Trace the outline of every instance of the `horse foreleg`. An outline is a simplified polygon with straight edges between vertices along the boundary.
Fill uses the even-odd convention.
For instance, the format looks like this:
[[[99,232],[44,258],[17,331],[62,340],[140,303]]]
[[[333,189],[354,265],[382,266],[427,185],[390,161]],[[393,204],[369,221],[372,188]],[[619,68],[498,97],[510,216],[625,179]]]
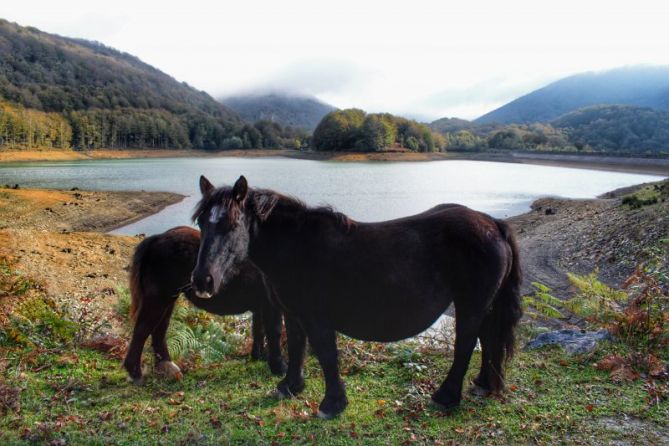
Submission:
[[[305,356],[306,344],[306,336],[304,331],[297,321],[290,317],[286,316],[285,321],[287,333],[288,351],[288,367],[286,377],[280,381],[277,387],[277,396],[284,398],[290,398],[300,393],[304,388],[303,364]]]
[[[281,349],[282,313],[268,302],[263,309],[263,319],[266,337],[267,337],[268,357],[268,363],[271,371],[274,375],[281,376],[286,372],[286,364],[282,358]]]
[[[265,359],[264,332],[263,321],[263,310],[257,310],[252,312],[252,334],[253,342],[252,346],[251,355],[252,359],[257,360]]]
[[[336,334],[334,330],[311,326],[307,329],[307,333],[310,344],[322,368],[325,380],[325,396],[319,407],[318,418],[330,419],[343,412],[348,404],[344,385],[339,374],[338,354],[336,342]]]
[[[167,347],[166,338],[166,333],[168,328],[175,302],[173,300],[168,306],[163,309],[160,318],[151,335],[155,361],[155,369],[156,373],[171,379],[180,380],[183,376],[179,367],[172,361]]]
[[[480,315],[474,315],[467,317],[458,313],[456,307],[456,333],[454,359],[446,379],[439,388],[432,396],[433,402],[442,409],[449,409],[458,405],[461,401],[463,382],[474,349],[476,345],[477,338],[482,318]]]

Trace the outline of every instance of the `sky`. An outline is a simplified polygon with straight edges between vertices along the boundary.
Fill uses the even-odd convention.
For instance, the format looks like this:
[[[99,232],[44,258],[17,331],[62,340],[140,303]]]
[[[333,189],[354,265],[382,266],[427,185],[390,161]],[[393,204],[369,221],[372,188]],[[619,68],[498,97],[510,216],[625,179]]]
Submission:
[[[669,0],[603,1],[571,0],[442,1],[284,0],[189,1],[117,0],[103,3],[92,0],[1,1],[0,17],[56,34],[95,40],[136,56],[172,76],[218,98],[229,95],[278,91],[314,96],[339,108],[358,107],[370,112],[390,112],[427,121],[443,117],[475,118],[517,97],[570,74],[636,64],[669,65]]]

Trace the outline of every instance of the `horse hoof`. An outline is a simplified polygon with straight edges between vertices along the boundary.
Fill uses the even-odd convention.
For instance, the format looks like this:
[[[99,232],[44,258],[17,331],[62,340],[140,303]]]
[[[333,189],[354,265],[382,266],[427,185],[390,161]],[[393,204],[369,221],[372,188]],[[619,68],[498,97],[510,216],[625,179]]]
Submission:
[[[321,403],[317,414],[318,418],[327,420],[332,419],[339,415],[344,411],[348,404],[347,398],[344,396],[338,398],[326,397]]]
[[[270,396],[273,398],[279,400],[290,399],[295,395],[283,393],[285,392],[278,388],[277,388],[270,392]]]
[[[286,377],[278,383],[275,393],[278,399],[283,399],[292,398],[296,396],[304,390],[305,385],[303,379],[296,381],[289,381]]]
[[[317,417],[320,419],[326,420],[330,420],[336,417],[339,414],[329,414],[319,410],[317,414]]]
[[[432,406],[441,411],[446,412],[450,412],[459,407],[459,401],[445,402],[443,402],[435,400],[434,395],[431,399],[431,402]]]
[[[276,376],[281,376],[285,375],[287,368],[287,367],[286,363],[282,360],[277,360],[279,361],[274,361],[270,362],[269,367],[272,374]]]
[[[474,384],[471,389],[470,393],[476,396],[482,397],[486,397],[490,395],[492,392],[488,389],[484,387],[477,384]]]
[[[128,380],[128,381],[134,385],[138,386],[142,386],[144,383],[144,376],[136,377],[130,377],[129,375]]]
[[[173,380],[179,381],[183,378],[183,374],[180,369],[176,364],[171,361],[161,361],[155,366],[155,370],[157,374]]]

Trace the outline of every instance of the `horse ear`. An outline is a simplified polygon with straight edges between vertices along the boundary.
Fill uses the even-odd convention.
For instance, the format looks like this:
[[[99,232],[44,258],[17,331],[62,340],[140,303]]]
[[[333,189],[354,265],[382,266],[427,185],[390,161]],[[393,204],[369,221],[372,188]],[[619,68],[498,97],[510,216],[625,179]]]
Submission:
[[[215,189],[211,182],[203,175],[201,175],[199,180],[199,184],[200,190],[203,196],[207,196],[208,195]]]
[[[235,200],[239,203],[243,202],[247,195],[248,191],[248,183],[245,177],[242,174],[235,183],[232,190],[232,194]]]

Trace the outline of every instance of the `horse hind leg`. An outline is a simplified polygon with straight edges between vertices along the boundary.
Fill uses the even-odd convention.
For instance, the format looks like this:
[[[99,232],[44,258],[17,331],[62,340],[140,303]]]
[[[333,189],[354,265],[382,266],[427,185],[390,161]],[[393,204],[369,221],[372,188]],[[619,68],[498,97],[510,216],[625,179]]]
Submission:
[[[154,353],[155,363],[154,369],[157,375],[177,381],[183,379],[183,374],[178,366],[172,361],[167,347],[166,338],[166,334],[169,324],[175,303],[173,299],[166,307],[155,310],[161,312],[152,334],[152,345]]]
[[[446,378],[439,388],[432,396],[432,400],[440,409],[447,410],[456,407],[461,402],[463,381],[470,362],[471,356],[475,347],[481,322],[483,318],[482,315],[474,314],[467,315],[459,313],[456,307],[456,335],[454,356],[454,360]]]
[[[482,354],[481,368],[479,373],[473,382],[476,387],[473,391],[482,396],[486,396],[492,393],[498,392],[502,389],[504,380],[504,369],[503,367],[504,357],[503,353],[498,345],[500,341],[496,338],[494,330],[496,322],[490,312],[484,320],[479,331],[479,339],[481,344]]]
[[[163,305],[156,304],[161,301],[155,299],[145,298],[141,307],[137,315],[130,344],[123,362],[123,366],[127,371],[132,382],[137,385],[143,384],[143,380],[141,358],[145,343],[151,334],[154,350],[159,354],[165,358],[169,358],[169,353],[167,353],[167,348],[164,341],[165,334],[169,320],[169,316],[164,318],[165,312],[168,308]],[[171,314],[171,305],[168,310]]]

